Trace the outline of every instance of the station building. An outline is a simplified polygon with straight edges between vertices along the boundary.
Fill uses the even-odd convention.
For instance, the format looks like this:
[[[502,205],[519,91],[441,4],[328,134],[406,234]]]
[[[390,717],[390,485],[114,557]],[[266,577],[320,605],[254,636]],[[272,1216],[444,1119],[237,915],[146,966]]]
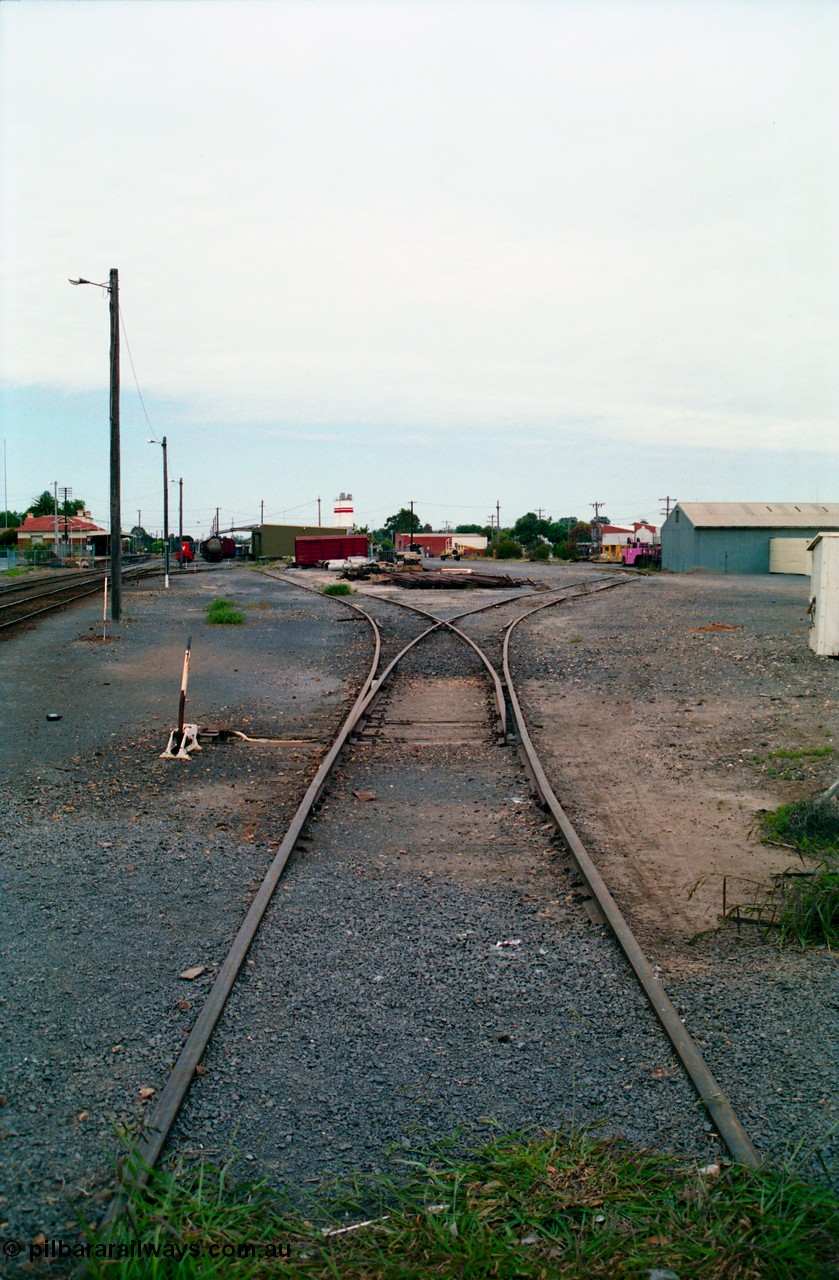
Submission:
[[[678,502],[661,527],[662,569],[685,574],[695,572],[761,574],[772,572],[809,574],[807,546],[820,532],[839,531],[839,503],[800,503]]]

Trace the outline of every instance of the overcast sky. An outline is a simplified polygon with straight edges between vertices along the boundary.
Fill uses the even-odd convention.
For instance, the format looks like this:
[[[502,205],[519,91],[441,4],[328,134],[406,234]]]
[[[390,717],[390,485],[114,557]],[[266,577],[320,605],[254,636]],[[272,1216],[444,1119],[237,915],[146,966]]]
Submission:
[[[484,522],[500,501],[503,524],[528,510],[590,518],[596,500],[613,520],[657,516],[665,494],[685,500],[839,500],[839,247],[839,6],[832,0],[504,0],[385,0],[200,0],[0,3],[0,359],[8,505],[19,510],[54,480],[86,499],[103,524],[108,516],[108,300],[101,290],[69,287],[69,276],[104,281],[118,267],[125,334],[122,353],[123,528],[161,526],[161,451],[146,440],[167,435],[172,477],[183,477],[187,528],[204,533],[217,506],[224,524],[265,518],[312,519],[342,491],[353,492],[359,521],[375,525],[413,498],[424,522]]]

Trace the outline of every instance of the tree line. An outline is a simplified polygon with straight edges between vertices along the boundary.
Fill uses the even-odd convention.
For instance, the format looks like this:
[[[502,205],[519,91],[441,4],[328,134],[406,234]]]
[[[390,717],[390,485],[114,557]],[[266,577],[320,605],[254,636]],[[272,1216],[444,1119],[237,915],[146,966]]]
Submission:
[[[493,525],[459,524],[450,532],[454,534],[484,534],[488,539],[489,549],[507,557],[523,553],[553,555],[559,558],[572,558],[593,539],[593,524],[605,525],[610,523],[608,516],[601,516],[591,523],[579,520],[577,516],[566,516],[555,519],[549,516],[543,518],[535,512],[527,512],[506,528],[498,529]],[[432,524],[423,523],[421,516],[414,510],[403,508],[387,518],[381,528],[370,531],[366,527],[359,532],[366,532],[373,542],[386,547],[393,546],[395,533],[432,533]]]

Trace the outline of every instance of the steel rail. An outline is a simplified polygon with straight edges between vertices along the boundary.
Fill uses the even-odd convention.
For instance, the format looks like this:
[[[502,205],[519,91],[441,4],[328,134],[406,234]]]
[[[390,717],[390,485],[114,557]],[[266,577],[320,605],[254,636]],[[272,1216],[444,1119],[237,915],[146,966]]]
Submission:
[[[62,607],[97,594],[105,578],[101,573],[88,589],[62,599],[54,601],[43,608],[30,611],[0,623],[0,631],[22,624],[40,616],[53,612]],[[27,598],[0,604],[0,610],[20,608],[25,605],[50,596],[65,593],[68,587],[52,587],[47,591],[36,593]],[[158,571],[144,567],[139,569],[127,571],[124,575],[124,579],[136,579]]]
[[[161,1153],[241,968],[294,847],[340,753],[358,721],[375,676],[381,653],[380,632],[375,622],[361,607],[350,605],[366,619],[374,634],[374,655],[369,671],[350,711],[308,787],[280,843],[183,1047],[171,1071],[157,1103],[125,1165],[121,1182],[142,1188]],[[119,1189],[103,1219],[103,1226],[116,1220],[122,1212],[123,1197]]]
[[[648,1000],[699,1096],[707,1109],[724,1143],[735,1161],[752,1168],[762,1165],[762,1158],[751,1141],[693,1039],[687,1030],[589,854],[559,802],[548,780],[532,742],[512,679],[509,662],[509,641],[519,623],[548,607],[551,603],[538,606],[511,623],[505,633],[503,651],[505,679],[529,773],[581,874],[628,960]]]

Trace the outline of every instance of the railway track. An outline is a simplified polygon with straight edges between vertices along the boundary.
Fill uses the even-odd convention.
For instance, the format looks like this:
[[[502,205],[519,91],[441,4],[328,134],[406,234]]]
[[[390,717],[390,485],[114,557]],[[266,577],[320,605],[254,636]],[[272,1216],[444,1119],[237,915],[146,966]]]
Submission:
[[[61,572],[60,580],[45,581],[41,579],[33,583],[15,583],[3,586],[0,590],[0,632],[9,631],[13,628],[35,620],[73,603],[102,593],[106,574],[101,569],[88,572]],[[123,573],[123,582],[129,582],[160,571],[154,566],[127,567]]]
[[[555,842],[549,872],[543,867],[528,871],[548,894],[559,857],[573,887],[574,911],[610,928],[598,933],[605,970],[628,966],[710,1119],[706,1122],[737,1162],[755,1167],[759,1156],[605,886],[590,855],[564,813],[534,749],[515,683],[515,644],[525,633],[527,620],[547,608],[573,605],[573,599],[627,583],[627,576],[575,582],[538,597],[528,590],[467,609],[434,600],[435,611],[372,593],[337,602],[370,630],[372,653],[370,667],[348,716],[322,759],[282,840],[142,1133],[126,1176],[142,1185],[177,1125],[182,1142],[199,1115],[201,1100],[184,1105],[215,1031],[224,1040],[223,1012],[245,964],[271,975],[266,984],[294,981],[276,974],[276,955],[289,949],[289,936],[276,909],[276,891],[293,851],[296,882],[301,885],[309,874],[328,880],[338,847],[345,872],[359,878],[381,877],[392,892],[404,890],[399,868],[411,866],[413,840],[420,881],[439,884],[440,868],[419,845],[435,844],[434,806],[465,821],[469,805],[485,809],[500,770],[509,793],[512,778],[524,779],[544,818],[549,818]],[[521,872],[485,852],[497,833],[465,829],[462,852],[454,877],[496,878],[503,893]],[[329,843],[328,800],[333,791],[357,808],[337,832],[356,852]],[[500,938],[493,946],[498,957],[516,957],[523,940]],[[424,771],[432,780],[419,791],[438,785],[438,793],[422,800],[410,793]],[[240,998],[253,1020],[261,997],[247,985]],[[457,763],[462,752],[475,776],[467,779],[481,799],[473,801]],[[547,1009],[548,1035],[575,1038]],[[362,813],[368,824],[361,853],[355,825]],[[322,898],[324,916],[340,914],[344,907]],[[369,982],[389,982],[385,960]],[[110,1219],[121,1211],[118,1196],[108,1209]],[[625,960],[617,960],[613,939],[619,944]],[[327,852],[318,852],[323,827]],[[521,763],[511,758],[511,747],[519,751]],[[226,1071],[218,1071],[222,1090]]]

